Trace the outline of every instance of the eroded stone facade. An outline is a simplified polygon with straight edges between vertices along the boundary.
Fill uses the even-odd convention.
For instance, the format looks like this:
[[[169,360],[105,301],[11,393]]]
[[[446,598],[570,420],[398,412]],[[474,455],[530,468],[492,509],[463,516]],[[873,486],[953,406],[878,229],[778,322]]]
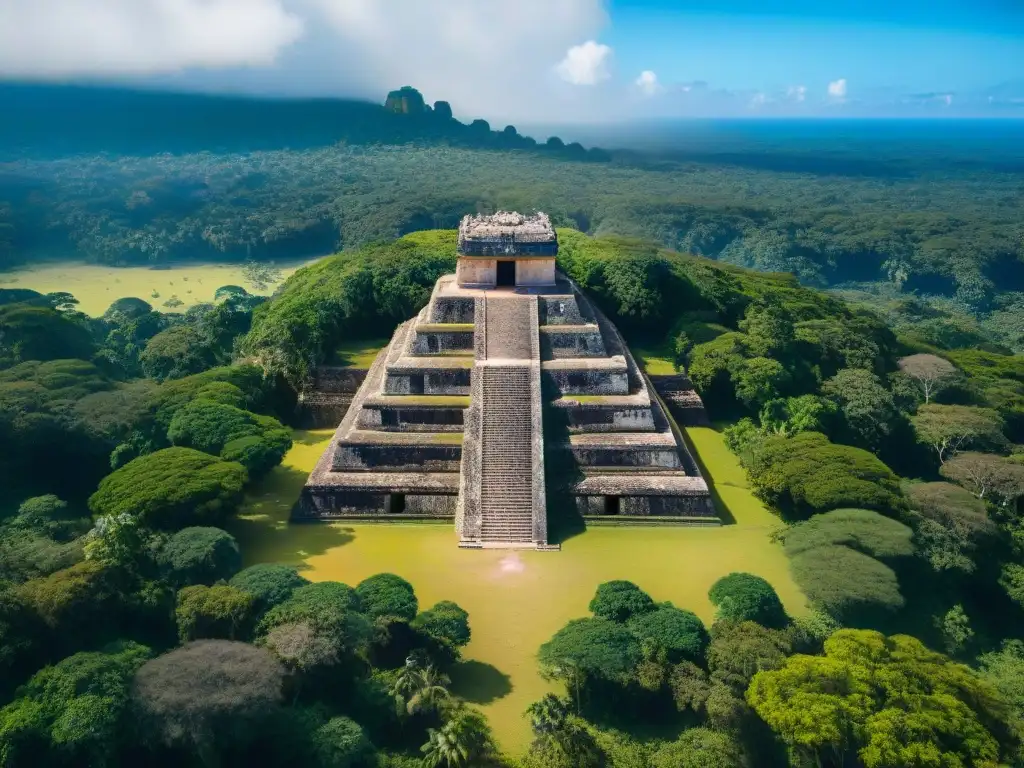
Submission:
[[[708,490],[686,445],[684,436],[613,326],[566,277],[553,274],[553,284],[537,287],[482,288],[463,284],[459,274],[440,278],[427,307],[398,329],[365,376],[330,445],[308,481],[293,517],[299,519],[453,517],[462,547],[548,547],[548,498],[572,499],[577,512],[588,519],[662,523],[719,524]],[[497,228],[475,219],[460,227],[460,248],[483,253],[496,245],[472,241],[475,232],[499,242],[503,226],[525,226],[518,218],[501,219]],[[524,241],[506,238],[505,247],[551,247],[543,222],[529,220]],[[681,402],[696,396],[673,379]]]

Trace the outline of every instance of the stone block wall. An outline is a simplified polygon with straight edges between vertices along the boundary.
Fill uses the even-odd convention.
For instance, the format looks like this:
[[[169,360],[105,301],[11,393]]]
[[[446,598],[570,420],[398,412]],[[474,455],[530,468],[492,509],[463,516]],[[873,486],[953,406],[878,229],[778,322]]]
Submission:
[[[555,258],[533,258],[531,259],[516,259],[516,286],[527,287],[551,286],[555,284]]]
[[[655,448],[629,447],[625,448],[617,446],[608,448],[584,447],[571,447],[574,459],[582,466],[589,467],[654,467],[662,469],[678,469],[682,467],[678,452],[675,447]]]
[[[459,407],[436,407],[380,406],[364,405],[357,422],[360,429],[388,431],[457,432],[462,430],[464,419],[464,409]]]
[[[568,395],[574,394],[589,395],[624,395],[629,394],[629,382],[627,372],[604,369],[548,369],[543,371],[544,378],[547,384],[557,389],[560,393]]]
[[[541,326],[548,325],[581,325],[592,322],[584,317],[574,295],[566,295],[564,296],[544,296],[538,297],[539,305],[539,321]]]
[[[393,494],[344,490],[322,490],[306,488],[291,516],[296,521],[371,517],[383,521],[389,518],[433,518],[446,519],[454,516],[456,500],[455,495],[431,494]]]
[[[385,380],[384,393],[390,395],[414,395],[418,394],[435,395],[468,395],[470,387],[470,368],[458,368],[456,369],[434,369],[396,373],[389,371]]]
[[[412,354],[417,355],[430,355],[447,352],[464,351],[470,353],[473,348],[474,335],[472,331],[433,331],[425,332],[417,330],[412,345]]]
[[[585,517],[597,517],[607,519],[617,517],[668,517],[707,518],[709,522],[718,520],[710,498],[706,496],[624,496],[618,498],[618,515],[607,514],[608,505],[605,496],[575,496],[577,513]]]
[[[460,286],[495,286],[497,279],[497,260],[493,258],[469,257],[458,257],[456,273],[457,281]]]
[[[470,297],[447,297],[435,295],[432,300],[429,316],[429,321],[433,323],[473,323],[475,319],[474,311],[475,307],[475,299]]]
[[[314,392],[334,393],[355,394],[365,379],[368,371],[364,369],[358,369],[346,367],[330,366],[318,366],[315,370],[313,378],[313,384],[310,388]]]
[[[655,430],[654,416],[650,407],[625,408],[585,404],[562,409],[571,431],[612,432],[616,431],[633,432],[651,432]]]
[[[607,355],[602,336],[596,324],[591,330],[567,332],[563,331],[547,330],[540,334],[543,352],[545,359],[552,358],[556,359],[589,357],[600,358]]]
[[[462,446],[453,444],[421,445],[386,444],[361,444],[339,443],[333,455],[332,471],[339,472],[358,470],[420,471],[457,472],[461,461]]]

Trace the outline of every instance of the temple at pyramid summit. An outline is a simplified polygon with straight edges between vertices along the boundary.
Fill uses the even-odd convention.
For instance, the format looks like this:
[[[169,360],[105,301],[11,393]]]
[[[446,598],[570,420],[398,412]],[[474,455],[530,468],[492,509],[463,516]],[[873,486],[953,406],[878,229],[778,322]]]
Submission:
[[[503,212],[463,218],[458,233],[456,274],[439,278],[428,303],[417,316],[399,326],[358,386],[325,453],[309,477],[292,517],[297,520],[453,518],[461,547],[549,549],[548,516],[559,504],[572,505],[588,521],[661,524],[719,524],[707,485],[688,450],[672,402],[700,406],[684,376],[664,377],[664,400],[635,361],[617,329],[557,267],[558,238],[547,216]],[[332,382],[332,371],[324,371],[323,380]]]

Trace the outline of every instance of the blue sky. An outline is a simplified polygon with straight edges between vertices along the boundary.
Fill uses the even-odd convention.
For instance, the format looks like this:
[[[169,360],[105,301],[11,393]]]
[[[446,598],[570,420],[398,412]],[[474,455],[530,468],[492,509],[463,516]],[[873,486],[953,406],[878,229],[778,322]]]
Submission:
[[[615,2],[605,40],[625,67],[654,70],[663,81],[705,80],[728,89],[770,88],[797,83],[824,87],[828,82],[844,76],[849,82],[851,95],[859,89],[902,88],[912,92],[981,89],[1024,75],[1024,3],[1015,12],[1008,3],[950,1],[930,3],[868,0],[821,2],[751,2],[747,0],[680,2],[668,0]]]
[[[981,90],[1024,75],[1024,3],[952,0],[925,2],[915,0],[807,2],[803,0],[745,0],[673,2],[669,0],[637,0],[613,4],[607,40],[620,62],[635,69],[651,69],[664,81],[704,80],[728,89],[764,89],[797,83],[824,88],[829,81],[846,77],[851,97],[860,89],[901,89],[910,92]]]
[[[1024,0],[515,0],[196,0],[0,0],[0,78],[124,83],[185,89],[282,95],[351,96],[379,99],[391,88],[408,84],[421,88],[428,100],[449,99],[458,116],[504,121],[591,122],[657,117],[862,116],[1024,116]]]

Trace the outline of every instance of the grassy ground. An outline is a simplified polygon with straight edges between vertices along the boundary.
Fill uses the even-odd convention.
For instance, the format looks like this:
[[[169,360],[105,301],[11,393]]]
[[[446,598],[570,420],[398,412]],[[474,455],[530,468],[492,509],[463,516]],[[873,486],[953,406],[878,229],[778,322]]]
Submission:
[[[597,585],[611,579],[631,579],[659,600],[669,600],[712,622],[713,610],[705,595],[716,579],[735,570],[756,573],[773,582],[790,613],[803,613],[805,600],[792,579],[782,549],[769,541],[769,533],[780,523],[748,490],[742,470],[715,430],[691,428],[689,437],[715,485],[717,499],[736,524],[716,528],[593,528],[564,542],[562,552],[467,551],[458,549],[451,524],[384,525],[362,524],[287,524],[288,511],[332,433],[328,430],[295,433],[295,445],[283,464],[252,491],[242,515],[232,526],[247,562],[285,562],[300,565],[311,580],[339,580],[353,584],[374,573],[392,571],[413,582],[423,607],[442,599],[452,599],[469,611],[473,638],[454,677],[457,692],[485,710],[503,747],[513,753],[525,749],[530,738],[528,724],[522,715],[527,706],[551,688],[537,673],[535,658],[538,647],[571,618],[587,615],[587,605]]]
[[[347,340],[336,347],[330,359],[331,364],[346,367],[368,369],[372,364],[378,353],[389,343],[390,339],[386,338],[375,338],[377,339],[353,340]]]
[[[258,291],[244,281],[241,265],[186,264],[173,268],[160,270],[137,266],[123,268],[73,262],[52,262],[7,272],[0,272],[0,288],[27,288],[43,293],[63,291],[72,293],[79,301],[79,310],[93,316],[99,316],[118,298],[133,297],[143,299],[161,312],[183,312],[195,304],[213,301],[216,289],[225,285],[238,285],[253,293],[270,294],[276,286],[271,286],[264,291]],[[278,265],[283,280],[309,261]],[[163,304],[175,295],[183,304],[173,308]]]
[[[649,375],[670,375],[678,373],[669,350],[663,347],[635,346],[631,344],[630,349],[638,363]]]

